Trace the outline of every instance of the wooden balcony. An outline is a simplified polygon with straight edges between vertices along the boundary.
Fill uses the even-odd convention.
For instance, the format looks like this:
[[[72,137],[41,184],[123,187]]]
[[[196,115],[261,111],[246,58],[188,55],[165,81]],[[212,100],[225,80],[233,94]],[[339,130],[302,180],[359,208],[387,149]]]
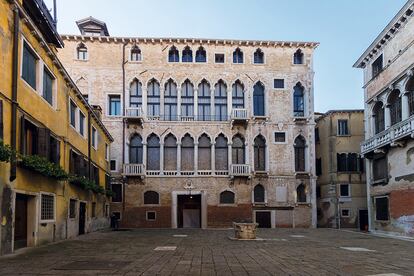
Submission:
[[[250,177],[251,175],[251,169],[250,165],[246,164],[232,164],[231,167],[231,176],[244,177]]]
[[[398,123],[383,131],[377,134],[361,143],[361,153],[366,154],[370,152],[389,145],[392,146],[398,144],[398,141],[408,138],[414,138],[414,116],[412,116],[407,119]]]
[[[141,176],[141,177],[145,176],[145,168],[144,164],[124,164],[123,167],[123,175],[126,176]]]

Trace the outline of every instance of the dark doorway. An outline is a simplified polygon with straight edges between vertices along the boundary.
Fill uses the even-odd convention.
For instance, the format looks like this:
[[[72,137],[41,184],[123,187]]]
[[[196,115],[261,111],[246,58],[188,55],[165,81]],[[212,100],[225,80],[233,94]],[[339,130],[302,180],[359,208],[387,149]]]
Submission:
[[[359,227],[361,231],[368,231],[368,210],[359,210]]]
[[[20,248],[27,247],[27,211],[27,205],[28,199],[26,195],[22,194],[16,194],[15,207],[15,219],[14,242],[14,249],[18,249]]]
[[[257,226],[260,228],[271,228],[271,212],[269,211],[256,211],[256,223],[260,224]]]
[[[79,235],[85,234],[85,230],[86,212],[86,203],[82,202],[80,202],[79,209]]]
[[[201,228],[201,195],[178,195],[177,202],[178,200],[177,209],[177,226],[180,228]]]

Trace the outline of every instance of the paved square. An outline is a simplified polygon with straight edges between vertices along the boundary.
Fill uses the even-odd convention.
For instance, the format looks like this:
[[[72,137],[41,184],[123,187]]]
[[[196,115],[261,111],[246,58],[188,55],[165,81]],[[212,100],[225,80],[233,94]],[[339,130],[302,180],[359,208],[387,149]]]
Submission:
[[[21,255],[0,258],[0,275],[15,275],[19,274],[32,275],[197,275],[368,275],[384,274],[414,275],[414,242],[377,237],[356,233],[326,229],[259,229],[258,236],[264,240],[254,241],[233,241],[227,237],[234,234],[232,230],[204,230],[139,229],[130,231],[108,231],[89,234],[76,239],[29,250]],[[178,247],[173,251],[155,251],[156,247]],[[349,251],[342,248],[364,248],[375,251]],[[187,238],[178,238],[173,235],[187,235]],[[294,236],[304,236],[299,238]]]

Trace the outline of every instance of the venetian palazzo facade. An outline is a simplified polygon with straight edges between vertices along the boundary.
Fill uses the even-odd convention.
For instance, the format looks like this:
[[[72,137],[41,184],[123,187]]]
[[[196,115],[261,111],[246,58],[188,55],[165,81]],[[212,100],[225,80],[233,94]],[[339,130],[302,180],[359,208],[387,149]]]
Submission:
[[[360,153],[360,145],[364,138],[364,110],[331,110],[322,114],[316,114],[316,130],[315,128],[316,154],[317,195],[318,213],[318,227],[347,228],[358,228],[361,230],[368,230],[368,215],[366,197],[366,179],[364,167],[364,161]]]
[[[414,1],[410,0],[404,6],[372,43],[353,66],[363,69],[364,77],[365,121],[365,138],[360,150],[367,160],[366,164],[367,186],[370,227],[370,231],[409,236],[414,236],[414,119],[414,49],[413,45],[414,29],[413,11],[414,7]]]
[[[24,247],[31,247],[74,237],[78,235],[109,227],[109,215],[110,199],[105,191],[109,178],[109,146],[113,139],[101,121],[99,113],[88,104],[57,57],[57,51],[63,47],[63,42],[56,30],[56,22],[42,1],[32,0],[0,0],[0,46],[1,50],[0,69],[0,148],[0,202],[1,206],[0,247],[0,254],[8,254]]]
[[[114,37],[109,34],[105,23],[90,17],[77,22],[82,35],[61,35],[66,47],[58,53],[90,104],[102,106],[103,121],[115,139],[111,152],[112,188],[116,195],[112,200],[111,209],[120,219],[123,227],[228,227],[235,221],[257,221],[261,227],[316,227],[316,189],[314,140],[313,53],[318,44],[311,42],[287,42],[208,39]]]

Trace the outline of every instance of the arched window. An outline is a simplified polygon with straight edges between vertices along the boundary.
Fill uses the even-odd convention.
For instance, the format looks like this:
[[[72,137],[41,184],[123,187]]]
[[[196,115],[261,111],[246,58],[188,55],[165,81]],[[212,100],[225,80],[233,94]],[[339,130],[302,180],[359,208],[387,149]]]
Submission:
[[[303,64],[303,54],[301,50],[299,48],[294,54],[294,64]]]
[[[147,115],[151,117],[152,116],[160,116],[160,86],[158,82],[154,79],[153,79],[149,82],[147,92]]]
[[[164,114],[165,120],[173,121],[177,120],[177,86],[174,81],[170,79],[165,85],[164,100]]]
[[[389,104],[389,108],[390,112],[391,125],[393,125],[401,121],[402,117],[401,103],[402,103],[399,90],[395,90],[391,92],[391,93],[388,100]]]
[[[164,170],[171,171],[176,171],[177,169],[177,140],[174,135],[170,134],[168,134],[165,139],[164,142]]]
[[[258,82],[254,85],[253,96],[253,110],[254,116],[265,116],[265,103],[264,86],[259,82]]]
[[[158,205],[159,203],[159,194],[157,192],[153,191],[146,191],[144,194],[144,204],[151,204]]]
[[[147,170],[160,170],[160,141],[157,135],[153,134],[151,134],[147,139]]]
[[[294,93],[293,97],[294,105],[293,107],[294,111],[294,116],[297,117],[303,117],[304,115],[304,88],[299,81],[295,86],[294,89]]]
[[[235,135],[232,140],[232,163],[235,164],[245,164],[245,144],[244,139],[243,137],[239,135]]]
[[[226,121],[228,116],[227,107],[227,88],[225,83],[221,80],[219,80],[217,84],[215,86],[215,97],[214,101],[215,109],[215,115],[216,121]]]
[[[304,172],[306,168],[305,167],[305,152],[306,142],[303,136],[300,135],[295,139],[294,144],[295,164],[295,171],[298,172]]]
[[[135,45],[131,49],[131,55],[130,60],[133,61],[140,61],[142,60],[141,51],[139,47]]]
[[[198,120],[205,121],[211,120],[211,93],[210,86],[206,80],[204,80],[199,84],[198,89]]]
[[[243,53],[240,48],[236,48],[236,49],[233,53],[233,63],[243,63]]]
[[[168,56],[168,61],[171,62],[179,62],[179,52],[175,46],[173,46],[169,49]]]
[[[235,108],[244,108],[244,88],[242,84],[239,80],[236,80],[232,87],[232,107]]]
[[[137,134],[133,136],[130,141],[129,152],[129,163],[134,164],[142,164],[143,160],[142,161],[143,152],[143,148],[142,139],[140,135]]]
[[[220,193],[220,204],[234,204],[235,202],[235,194],[231,191],[224,191]]]
[[[385,115],[383,105],[381,102],[377,102],[374,107],[373,109],[373,113],[375,130],[375,134],[377,134],[384,130],[385,128]]]
[[[142,86],[140,82],[136,79],[131,83],[130,88],[130,99],[129,103],[130,107],[141,107],[142,105]]]
[[[222,134],[221,134],[216,138],[215,145],[215,169],[218,170],[228,170],[228,142],[226,137]]]
[[[266,171],[266,143],[265,138],[261,135],[259,135],[255,138],[254,143],[254,165],[255,171]]]
[[[201,63],[207,62],[206,61],[206,52],[205,50],[201,45],[196,52],[196,56],[195,61]]]
[[[193,171],[194,169],[194,139],[188,134],[187,134],[182,138],[181,145],[181,170],[184,171]]]
[[[183,51],[182,56],[182,62],[192,62],[193,60],[192,51],[190,47],[188,46],[186,46]]]
[[[253,199],[254,197],[254,203],[265,203],[265,190],[263,186],[264,185],[258,184],[254,187],[254,194]]]
[[[88,51],[86,46],[84,45],[86,44],[80,43],[77,48],[77,59],[80,60],[87,60],[88,58]]]
[[[192,84],[189,80],[187,80],[182,84],[181,89],[181,116],[186,117],[193,117],[194,115],[194,88]]]
[[[409,108],[409,116],[414,115],[414,77],[411,77],[407,83],[406,85],[406,89],[408,98]]]
[[[262,50],[261,49],[257,49],[254,53],[254,64],[263,64],[264,62],[264,54]]]
[[[209,137],[205,134],[201,135],[198,141],[198,170],[211,170],[211,141]]]
[[[306,198],[306,189],[304,184],[300,184],[297,188],[296,191],[296,201],[301,203],[305,203],[307,201]]]

